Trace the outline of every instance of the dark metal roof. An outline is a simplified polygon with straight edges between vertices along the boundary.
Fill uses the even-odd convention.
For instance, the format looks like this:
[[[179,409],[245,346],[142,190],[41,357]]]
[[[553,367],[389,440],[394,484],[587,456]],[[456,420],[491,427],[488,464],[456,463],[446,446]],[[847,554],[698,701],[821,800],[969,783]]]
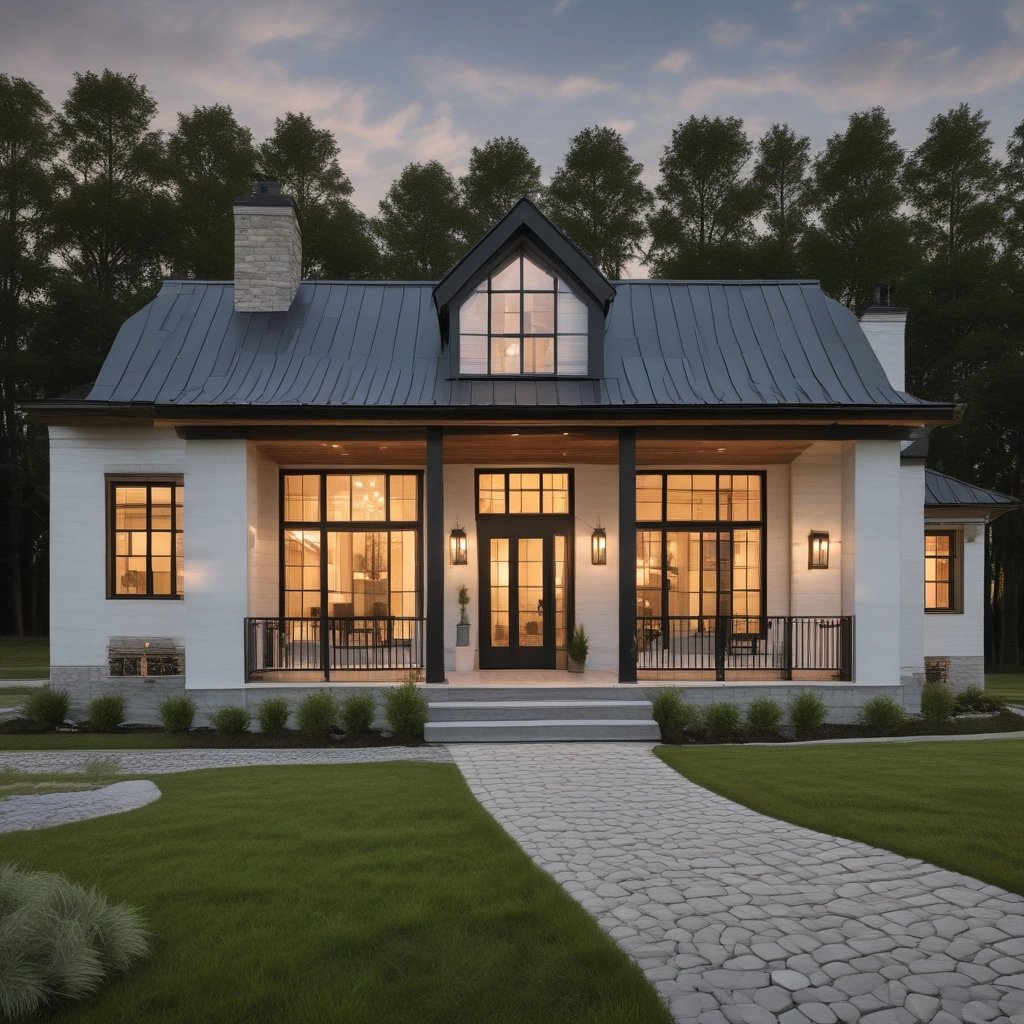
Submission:
[[[603,379],[454,379],[447,346],[442,346],[432,283],[374,282],[304,282],[288,312],[242,313],[234,311],[231,283],[167,281],[155,299],[127,321],[120,330],[85,405],[143,404],[166,407],[373,408],[625,408],[685,409],[698,415],[735,409],[738,414],[789,407],[808,413],[823,406],[950,419],[950,405],[926,402],[892,388],[853,314],[810,281],[642,281],[620,282],[606,320]]]
[[[1021,504],[1018,500],[1000,492],[974,485],[928,468],[925,472],[925,484],[926,490],[925,507],[943,507],[966,506],[990,509],[1009,509]]]

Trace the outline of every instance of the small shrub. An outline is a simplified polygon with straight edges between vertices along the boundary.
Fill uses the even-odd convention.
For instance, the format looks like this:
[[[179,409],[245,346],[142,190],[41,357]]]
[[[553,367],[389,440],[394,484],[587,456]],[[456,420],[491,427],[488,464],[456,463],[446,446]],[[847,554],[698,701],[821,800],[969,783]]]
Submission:
[[[385,700],[385,714],[391,729],[396,735],[413,739],[422,739],[429,712],[427,699],[413,681],[405,681],[397,687],[388,690]]]
[[[127,970],[148,952],[147,934],[135,909],[122,904],[111,904],[94,889],[86,889],[55,874],[22,870],[13,865],[0,867],[0,960],[3,969],[0,990],[0,1019],[13,1022],[35,1017],[57,999],[82,999],[94,993],[109,973]]]
[[[89,723],[92,730],[100,732],[113,732],[124,722],[126,713],[126,698],[119,694],[109,694],[95,698],[90,702],[88,711]]]
[[[375,703],[372,694],[362,694],[357,693],[347,696],[340,704],[339,717],[343,730],[349,734],[358,735],[370,732],[375,712]]]
[[[757,735],[776,735],[779,731],[783,714],[781,706],[771,698],[764,697],[754,700],[749,706],[746,713],[747,728],[750,732]]]
[[[741,713],[738,705],[731,702],[718,702],[709,704],[704,708],[703,721],[707,738],[712,742],[720,742],[733,740],[737,738],[741,730]]]
[[[660,728],[663,741],[669,743],[682,743],[688,735],[699,731],[701,724],[700,711],[694,706],[685,702],[678,690],[670,688],[658,689],[652,701],[653,716]]]
[[[954,714],[995,712],[1001,710],[1003,706],[1002,702],[986,694],[980,687],[972,686],[958,693],[955,698]]]
[[[956,700],[954,695],[947,686],[936,682],[929,682],[923,687],[921,697],[921,713],[924,720],[930,724],[938,724],[948,721],[953,714]]]
[[[188,732],[192,725],[197,708],[195,702],[188,696],[174,696],[166,698],[159,706],[158,714],[165,729],[170,733],[181,733]]]
[[[790,707],[789,712],[790,723],[798,739],[806,738],[814,734],[824,722],[826,714],[826,709],[821,697],[812,691],[805,691],[796,697]]]
[[[337,706],[332,694],[324,690],[311,693],[300,702],[296,710],[296,721],[300,732],[308,736],[326,738],[334,728],[337,711]]]
[[[284,698],[266,698],[258,703],[256,710],[259,723],[260,731],[266,733],[280,733],[286,730],[289,714],[289,708],[288,701]]]
[[[589,638],[584,626],[582,623],[577,623],[569,640],[567,651],[568,657],[579,665],[585,664],[589,651]]]
[[[33,690],[23,703],[22,709],[25,716],[35,727],[47,729],[54,729],[64,724],[68,716],[70,704],[70,694],[66,691],[53,688],[48,684]]]
[[[227,734],[241,734],[248,731],[252,720],[251,714],[245,707],[228,705],[217,709],[210,717],[212,726],[217,732]]]
[[[860,724],[867,727],[871,731],[887,735],[895,732],[904,724],[906,717],[905,709],[893,698],[886,696],[877,696],[866,702],[860,709],[858,713],[858,720]]]

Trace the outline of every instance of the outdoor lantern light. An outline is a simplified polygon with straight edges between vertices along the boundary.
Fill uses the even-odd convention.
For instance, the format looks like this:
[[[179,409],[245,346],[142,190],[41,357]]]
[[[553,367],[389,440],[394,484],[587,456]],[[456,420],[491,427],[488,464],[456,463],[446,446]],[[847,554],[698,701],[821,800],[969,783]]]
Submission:
[[[594,529],[592,535],[592,564],[597,565],[605,565],[607,562],[607,539],[605,529],[600,524],[598,519],[598,524]]]
[[[452,565],[466,565],[468,562],[468,545],[466,531],[457,525],[450,532],[450,561]]]
[[[827,569],[829,562],[829,534],[825,532],[811,531],[809,535],[808,569]]]

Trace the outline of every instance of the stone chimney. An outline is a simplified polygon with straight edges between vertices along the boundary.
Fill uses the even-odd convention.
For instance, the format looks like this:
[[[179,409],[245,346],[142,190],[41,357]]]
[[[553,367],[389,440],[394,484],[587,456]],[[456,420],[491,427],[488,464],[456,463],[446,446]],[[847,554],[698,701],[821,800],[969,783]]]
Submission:
[[[236,199],[233,204],[234,218],[234,310],[242,312],[288,311],[299,287],[301,271],[301,236],[292,199],[281,194],[280,184],[272,181],[253,182],[253,194]]]
[[[886,285],[875,285],[873,303],[860,317],[860,324],[887,377],[893,388],[899,391],[905,391],[905,331],[907,309],[890,305],[891,289]]]

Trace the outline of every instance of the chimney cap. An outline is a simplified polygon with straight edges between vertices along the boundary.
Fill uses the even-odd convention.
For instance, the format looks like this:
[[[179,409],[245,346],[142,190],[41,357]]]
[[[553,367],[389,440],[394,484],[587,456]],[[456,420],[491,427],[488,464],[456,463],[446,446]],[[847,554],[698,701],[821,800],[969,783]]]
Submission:
[[[282,194],[280,182],[272,180],[253,180],[251,194],[236,198],[233,202],[233,206],[288,206],[294,208],[294,202],[291,197]]]

